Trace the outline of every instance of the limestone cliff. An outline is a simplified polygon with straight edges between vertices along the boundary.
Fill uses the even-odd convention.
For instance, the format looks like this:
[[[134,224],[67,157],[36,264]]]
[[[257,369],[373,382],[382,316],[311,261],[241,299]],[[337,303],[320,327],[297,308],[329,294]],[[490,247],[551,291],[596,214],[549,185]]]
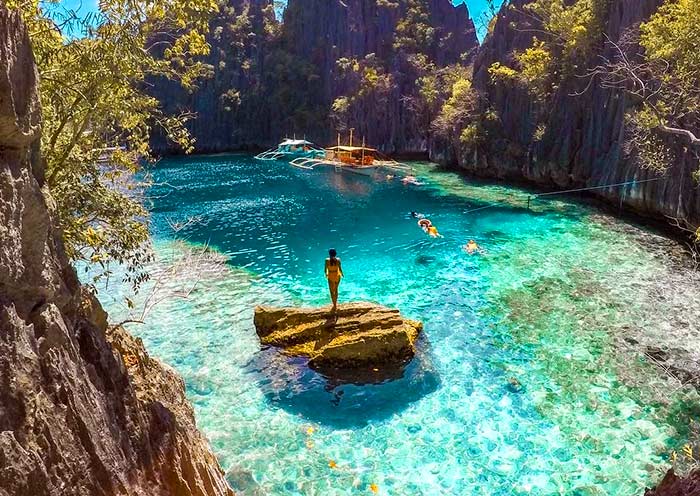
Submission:
[[[434,31],[429,43],[419,49],[438,68],[470,60],[478,46],[474,25],[465,4],[454,7],[449,0],[401,0],[389,1],[367,0],[290,0],[285,14],[283,27],[286,35],[288,49],[299,58],[308,62],[317,69],[320,78],[319,90],[314,97],[329,110],[335,98],[357,91],[351,83],[352,77],[342,73],[336,64],[340,58],[361,60],[369,56],[379,61],[379,66],[392,77],[393,85],[387,97],[380,101],[372,101],[346,124],[356,129],[356,135],[366,136],[368,143],[390,153],[405,153],[427,151],[428,142],[426,130],[416,118],[415,113],[405,102],[415,94],[415,71],[407,61],[401,49],[396,47],[397,26],[411,8],[422,7],[428,15],[426,22]],[[325,142],[335,140],[335,125],[324,119],[325,127],[314,131]],[[414,25],[418,19],[410,19]]]
[[[0,5],[0,496],[197,495],[232,495],[215,458],[201,434],[197,431],[191,406],[186,402],[182,380],[170,369],[147,355],[141,343],[122,329],[110,329],[100,304],[82,289],[62,247],[61,237],[51,217],[50,197],[43,191],[44,173],[38,147],[41,120],[36,71],[26,30],[17,14]]]
[[[456,166],[472,174],[488,177],[530,181],[550,190],[596,186],[653,178],[656,173],[640,166],[626,148],[625,111],[631,103],[622,91],[603,88],[594,82],[588,89],[588,79],[573,76],[565,80],[547,101],[539,102],[522,87],[491,84],[488,69],[495,61],[512,65],[512,53],[530,47],[532,39],[532,21],[519,8],[530,0],[513,0],[502,8],[494,28],[479,51],[474,64],[474,87],[482,94],[484,111],[489,108],[497,113],[498,121],[489,130],[488,139],[477,146],[463,147],[455,143],[436,143],[431,150],[431,157],[439,162]],[[682,218],[695,225],[700,224],[700,193],[691,176],[696,167],[687,152],[686,159],[677,160],[667,174],[667,180],[655,181],[624,188],[610,188],[598,190],[593,193],[616,204],[621,203],[648,216]],[[623,32],[649,18],[661,4],[663,0],[611,0],[604,33],[610,40],[617,41]],[[599,64],[601,55],[611,59],[613,47],[608,43],[599,46],[589,59],[589,68]]]
[[[211,47],[210,53],[203,61],[211,67],[210,76],[200,80],[192,91],[184,90],[180,83],[162,78],[151,81],[149,86],[153,95],[158,98],[165,112],[169,114],[193,113],[195,117],[187,125],[195,140],[197,153],[211,153],[230,150],[267,141],[268,137],[279,133],[275,122],[269,118],[270,109],[264,94],[266,64],[274,47],[272,37],[265,29],[276,25],[271,0],[229,0],[222,3],[221,10],[209,23],[210,32],[207,40]],[[156,153],[179,153],[178,149],[156,130],[151,145]]]
[[[188,126],[197,141],[195,146],[198,153],[222,151],[275,144],[286,135],[305,136],[324,145],[335,142],[337,125],[328,118],[335,98],[354,91],[349,78],[340,73],[336,64],[340,58],[361,59],[370,56],[383,71],[392,76],[393,86],[387,98],[378,104],[368,105],[360,117],[347,124],[357,128],[357,135],[365,134],[369,143],[390,152],[427,152],[427,127],[417,122],[405,99],[415,93],[415,75],[394,47],[397,24],[406,15],[410,4],[417,4],[429,14],[426,23],[434,29],[430,42],[423,48],[428,61],[440,67],[470,59],[478,45],[474,25],[464,4],[454,8],[449,0],[288,0],[283,22],[275,21],[271,0],[228,0],[210,24],[211,30],[208,39],[212,49],[205,61],[212,66],[212,77],[199,83],[199,88],[189,93],[166,81],[154,81],[152,92],[170,113],[186,111],[197,114]],[[163,153],[178,152],[160,136],[153,140],[154,151]]]

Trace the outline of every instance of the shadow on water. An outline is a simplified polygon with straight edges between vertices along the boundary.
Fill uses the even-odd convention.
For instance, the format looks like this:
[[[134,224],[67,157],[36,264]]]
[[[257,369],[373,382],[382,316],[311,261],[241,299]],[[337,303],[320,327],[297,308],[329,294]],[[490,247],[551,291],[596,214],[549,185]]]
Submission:
[[[311,421],[341,429],[361,427],[372,421],[380,421],[390,417],[438,389],[440,381],[426,350],[428,343],[421,341],[418,354],[402,368],[357,370],[351,372],[334,370],[331,377],[309,368],[306,359],[287,357],[274,348],[263,348],[247,366],[248,372],[260,377],[258,383],[269,403],[296,415],[300,415]]]
[[[415,261],[416,265],[420,265],[425,266],[429,265],[436,261],[436,257],[431,255],[428,255],[420,254],[416,257]]]

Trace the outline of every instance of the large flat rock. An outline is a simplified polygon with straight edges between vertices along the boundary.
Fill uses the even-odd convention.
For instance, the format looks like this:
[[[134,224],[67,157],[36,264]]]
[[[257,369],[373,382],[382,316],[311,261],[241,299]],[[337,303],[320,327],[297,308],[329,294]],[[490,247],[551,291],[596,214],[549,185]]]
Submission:
[[[339,305],[336,312],[332,312],[330,306],[317,308],[276,307],[260,306],[255,309],[254,323],[261,343],[281,348],[289,355],[308,357],[310,366],[317,369],[347,369],[373,367],[401,366],[415,356],[415,343],[422,329],[422,323],[403,318],[397,310],[370,303],[350,303]]]

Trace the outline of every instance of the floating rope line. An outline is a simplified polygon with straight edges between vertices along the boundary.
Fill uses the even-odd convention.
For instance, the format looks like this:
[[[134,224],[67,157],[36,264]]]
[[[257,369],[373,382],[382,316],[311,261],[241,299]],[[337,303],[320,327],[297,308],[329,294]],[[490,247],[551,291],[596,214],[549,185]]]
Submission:
[[[582,188],[559,191],[552,192],[539,194],[534,195],[535,198],[543,196],[546,196],[562,194],[586,191],[600,189],[610,188],[644,183],[656,181],[667,178],[661,177],[649,179],[643,180],[636,180],[620,183],[598,186]]]
[[[473,209],[469,210],[463,213],[467,214],[487,209],[499,206],[505,203],[506,202],[494,202],[496,203],[488,204],[488,205]]]
[[[619,183],[588,187],[564,190],[538,194],[528,195],[527,200],[527,208],[530,209],[531,200],[542,197],[595,190],[601,189],[612,188],[658,181],[668,179],[664,177],[658,177],[656,178],[641,180],[635,180]],[[503,201],[499,201],[480,207],[466,211],[463,213],[468,214],[506,204],[507,202]]]
[[[549,196],[572,193],[619,187],[658,181],[667,178],[663,177],[658,177],[644,180],[634,180],[621,183],[610,184],[598,186],[565,190],[533,195],[529,195],[527,201],[527,208],[530,208],[531,199],[536,199],[545,196]],[[621,196],[620,198],[621,207],[623,198]]]

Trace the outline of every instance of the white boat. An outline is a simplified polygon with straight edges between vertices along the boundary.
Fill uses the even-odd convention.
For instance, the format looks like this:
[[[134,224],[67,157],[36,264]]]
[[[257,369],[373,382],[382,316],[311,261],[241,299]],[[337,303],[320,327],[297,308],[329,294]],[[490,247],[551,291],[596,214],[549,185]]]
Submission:
[[[306,140],[286,139],[275,148],[268,150],[255,156],[254,159],[269,161],[275,160],[308,159],[322,157],[326,153],[323,149]]]

